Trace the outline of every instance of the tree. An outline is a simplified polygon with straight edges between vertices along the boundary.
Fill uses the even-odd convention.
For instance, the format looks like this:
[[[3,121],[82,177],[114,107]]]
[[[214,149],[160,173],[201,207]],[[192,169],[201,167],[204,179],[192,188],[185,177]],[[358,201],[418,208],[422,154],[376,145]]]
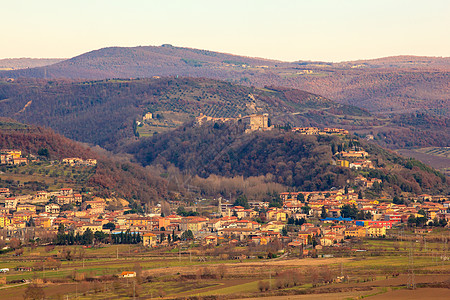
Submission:
[[[299,193],[297,196],[297,200],[303,203],[305,202],[305,198],[303,194],[304,193]]]
[[[191,230],[188,230],[184,231],[181,237],[182,240],[193,240],[194,238],[194,236]]]
[[[306,205],[302,207],[301,206],[302,213],[306,214],[307,215],[308,215],[311,209],[312,208]]]
[[[114,230],[115,228],[115,224],[111,222],[105,224],[101,227],[104,229]]]
[[[327,218],[328,216],[325,206],[322,206],[321,217],[323,219]]]
[[[283,236],[287,236],[288,234],[287,228],[285,225],[282,229],[282,234]]]
[[[184,215],[186,212],[185,208],[183,206],[179,206],[177,209],[176,213],[178,214],[176,215]]]
[[[358,199],[363,199],[363,195],[361,190],[359,190],[358,195]]]
[[[239,195],[234,203],[234,206],[241,206],[245,208],[245,209],[249,209],[250,208],[247,197],[244,195]]]
[[[45,299],[45,293],[42,287],[41,287],[36,284],[29,284],[26,289],[24,293],[23,298],[27,300],[36,300]]]
[[[40,156],[44,157],[49,158],[49,152],[47,148],[40,148],[37,153]]]
[[[107,240],[108,236],[107,234],[101,231],[96,231],[94,234],[95,241],[101,243],[105,242]]]
[[[19,248],[21,244],[20,240],[19,240],[16,238],[12,238],[10,241],[9,246],[13,249],[17,249]]]
[[[342,206],[341,211],[341,216],[348,218],[357,219],[358,211],[357,207],[353,204],[353,205],[346,204]]]
[[[416,223],[416,219],[414,215],[410,215],[408,219],[408,225],[411,226],[415,225]]]
[[[227,271],[227,267],[223,264],[220,264],[217,268],[217,275],[221,278],[219,279],[223,279],[225,276]]]
[[[83,244],[88,245],[92,244],[93,243],[94,235],[91,229],[89,228],[87,228],[83,234],[82,237]]]
[[[403,199],[400,199],[396,194],[393,198],[393,203],[396,204],[404,204],[404,203]]]

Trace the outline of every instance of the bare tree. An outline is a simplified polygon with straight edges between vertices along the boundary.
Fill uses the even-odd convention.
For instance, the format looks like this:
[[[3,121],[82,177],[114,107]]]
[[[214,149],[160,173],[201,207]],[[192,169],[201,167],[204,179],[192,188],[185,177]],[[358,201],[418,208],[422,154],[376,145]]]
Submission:
[[[44,289],[36,284],[29,284],[24,293],[23,298],[26,300],[36,300],[45,299],[45,294]]]

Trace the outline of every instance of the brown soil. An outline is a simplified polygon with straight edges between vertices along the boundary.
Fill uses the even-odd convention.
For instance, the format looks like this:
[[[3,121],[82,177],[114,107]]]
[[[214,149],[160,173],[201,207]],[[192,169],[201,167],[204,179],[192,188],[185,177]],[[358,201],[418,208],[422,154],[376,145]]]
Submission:
[[[431,299],[435,300],[440,299],[450,299],[450,289],[444,288],[418,288],[420,289],[410,290],[405,289],[392,291],[383,294],[375,295],[366,299],[375,300],[381,299],[400,300],[404,299],[409,300],[416,300]]]

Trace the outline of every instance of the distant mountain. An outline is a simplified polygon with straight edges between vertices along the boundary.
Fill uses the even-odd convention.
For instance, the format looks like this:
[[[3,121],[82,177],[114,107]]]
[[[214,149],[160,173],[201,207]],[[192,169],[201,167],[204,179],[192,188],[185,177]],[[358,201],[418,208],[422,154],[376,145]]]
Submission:
[[[86,146],[57,134],[49,129],[22,124],[8,118],[0,118],[0,149],[17,149],[22,151],[24,155],[32,155],[39,157],[39,153],[49,153],[40,158],[46,160],[61,160],[62,158],[73,157],[97,159],[97,166],[86,174],[67,178],[63,173],[58,180],[64,180],[64,184],[70,186],[74,185],[92,192],[96,196],[112,198],[116,197],[123,198],[131,202],[138,201],[143,203],[156,202],[162,199],[167,193],[166,184],[164,180],[151,174],[139,165],[131,163],[122,158],[94,150]],[[34,172],[34,168],[38,168],[39,164],[33,165],[26,172],[30,175],[26,179],[36,183],[31,186],[40,187],[56,180],[52,174],[50,165],[46,173]]]
[[[51,65],[62,61],[66,59],[62,59],[32,58],[11,58],[9,59],[0,59],[0,70],[14,70],[32,68],[41,67]]]
[[[445,116],[449,115],[450,99],[450,58],[405,56],[390,57],[370,60],[362,60],[338,63],[316,62],[306,61],[288,62],[246,57],[209,51],[164,45],[159,47],[150,46],[140,47],[114,47],[100,49],[45,67],[0,72],[0,77],[63,78],[79,79],[140,78],[156,76],[182,76],[216,78],[250,86],[281,86],[305,90],[323,96],[341,103],[355,105],[373,112],[390,113],[409,113],[419,111]]]
[[[222,77],[227,74],[233,78],[238,70],[233,70],[233,66],[254,65],[275,65],[275,61],[245,57],[203,50],[175,47],[167,44],[160,47],[149,46],[141,47],[110,47],[92,51],[44,68],[37,68],[3,73],[12,78],[21,77],[50,78],[93,79],[122,78],[137,78],[157,76],[178,75],[183,76]]]

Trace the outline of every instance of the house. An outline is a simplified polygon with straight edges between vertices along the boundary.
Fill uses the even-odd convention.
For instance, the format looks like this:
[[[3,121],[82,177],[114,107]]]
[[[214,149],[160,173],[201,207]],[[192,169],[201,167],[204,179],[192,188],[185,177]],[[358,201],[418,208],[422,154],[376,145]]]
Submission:
[[[59,195],[57,197],[56,195],[56,200],[57,204],[59,204],[61,206],[65,204],[71,204],[73,201],[73,197],[70,195],[71,196]]]
[[[73,193],[73,189],[71,188],[64,188],[60,189],[60,195],[66,196],[74,194]]]
[[[157,242],[157,236],[155,234],[151,233],[145,233],[142,238],[143,244],[143,246],[149,247],[153,247],[156,246]]]
[[[358,226],[354,226],[354,227],[347,228],[344,233],[346,235],[344,236],[353,237],[365,237],[366,235],[366,228]]]
[[[267,220],[285,221],[286,221],[287,217],[287,215],[285,211],[280,209],[272,209],[268,211],[267,210],[266,216]]]
[[[320,245],[325,246],[331,246],[337,241],[334,238],[326,236],[326,237],[321,238],[320,241]]]
[[[11,209],[15,209],[18,203],[18,200],[15,198],[5,198],[5,208]]]
[[[14,165],[27,164],[28,162],[27,158],[24,158],[21,157],[17,158],[13,158],[13,163]]]
[[[238,218],[244,218],[246,215],[245,208],[241,206],[236,206],[234,207],[233,207],[231,211],[232,211],[232,215],[237,217]]]
[[[52,219],[43,217],[36,217],[38,218],[34,218],[34,222],[36,227],[49,228],[52,226]]]
[[[205,237],[205,244],[208,245],[215,245],[213,246],[217,245],[217,236],[211,235]]]
[[[191,230],[194,234],[206,227],[206,225],[207,219],[199,217],[185,217],[187,218],[183,218],[182,222],[180,224],[180,228],[182,231]]]
[[[230,237],[234,236],[239,238],[239,240],[243,240],[247,237],[255,233],[253,229],[245,228],[223,228],[218,231],[218,234],[219,236]]]
[[[136,272],[130,271],[125,271],[121,273],[120,276],[120,277],[125,278],[137,277],[136,276]]]
[[[91,201],[87,201],[82,204],[82,209],[86,209],[84,210],[90,209],[91,213],[103,213],[105,209],[106,205],[106,202],[102,200],[93,200]]]
[[[3,214],[1,215],[0,216],[0,228],[4,228],[10,225],[11,223],[11,217],[13,217],[9,214]]]
[[[24,212],[22,211],[36,213],[36,206],[28,204],[19,204],[18,206],[17,204],[16,211],[19,212]]]
[[[97,231],[103,232],[102,224],[94,224],[81,222],[77,224],[75,230],[76,233],[82,234],[88,229],[90,229],[93,233]]]
[[[10,195],[10,191],[9,188],[0,188],[0,196],[8,196]]]
[[[371,237],[381,237],[386,235],[386,229],[384,226],[380,225],[373,225],[367,228],[367,235]]]
[[[342,225],[338,225],[334,226],[331,226],[331,230],[333,233],[343,235],[345,233],[346,227]]]
[[[44,202],[48,200],[49,193],[45,191],[38,191],[33,197],[33,199],[37,202],[42,202],[40,201]]]
[[[82,201],[82,195],[80,194],[73,194],[73,200],[76,204],[80,204]]]
[[[368,156],[369,154],[365,151],[350,151],[344,152],[346,151],[342,151],[339,153],[342,157],[357,158],[364,158]]]

